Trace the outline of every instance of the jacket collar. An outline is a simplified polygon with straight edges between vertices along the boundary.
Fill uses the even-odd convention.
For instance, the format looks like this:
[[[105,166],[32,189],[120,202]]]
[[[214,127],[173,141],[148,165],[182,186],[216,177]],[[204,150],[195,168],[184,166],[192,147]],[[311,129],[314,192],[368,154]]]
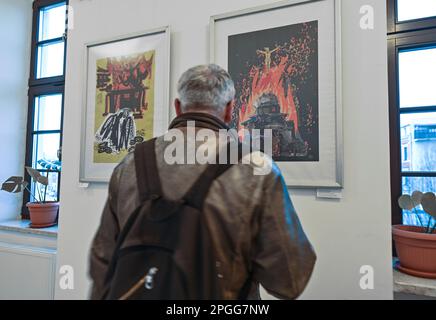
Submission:
[[[220,129],[224,129],[229,130],[228,125],[218,118],[212,115],[206,113],[200,112],[187,112],[175,118],[170,124],[169,129],[185,127],[189,126],[188,125],[188,121],[195,121],[195,127],[206,128],[216,131]]]

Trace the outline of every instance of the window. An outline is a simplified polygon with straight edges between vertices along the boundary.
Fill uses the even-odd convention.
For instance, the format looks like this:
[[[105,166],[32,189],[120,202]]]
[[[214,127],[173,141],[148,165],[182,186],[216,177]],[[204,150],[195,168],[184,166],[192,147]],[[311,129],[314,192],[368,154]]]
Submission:
[[[388,33],[422,30],[432,28],[436,25],[436,1],[432,0],[387,0],[388,10]]]
[[[425,224],[428,220],[428,216],[418,207],[416,211],[401,211],[397,203],[398,196],[405,193],[410,194],[415,190],[419,190],[423,192],[436,192],[436,91],[434,87],[436,80],[436,0],[388,0],[388,32],[389,78],[391,165],[392,215],[393,224],[399,224],[420,225],[419,219]]]
[[[33,7],[32,48],[30,68],[28,115],[26,153],[26,165],[37,169],[44,175],[48,175],[49,185],[46,195],[46,201],[59,201],[60,174],[56,172],[49,172],[45,164],[59,159],[62,139],[62,124],[64,89],[64,73],[66,38],[67,1],[41,0],[34,0]],[[25,191],[23,202],[23,218],[28,218],[26,203],[34,200],[29,193]],[[30,188],[34,194],[36,186],[32,183]],[[25,173],[27,179],[30,183],[30,177]]]
[[[436,16],[436,1],[432,0],[397,0],[397,21],[401,22],[420,19]]]

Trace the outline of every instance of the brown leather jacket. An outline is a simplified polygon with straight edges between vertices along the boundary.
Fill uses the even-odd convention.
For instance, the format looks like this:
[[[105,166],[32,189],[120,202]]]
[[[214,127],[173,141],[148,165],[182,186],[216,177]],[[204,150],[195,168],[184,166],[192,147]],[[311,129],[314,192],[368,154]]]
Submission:
[[[250,272],[253,280],[252,292],[258,292],[258,282],[271,294],[279,298],[294,299],[301,294],[310,278],[316,259],[314,251],[303,230],[289,196],[287,188],[279,169],[274,163],[270,173],[266,175],[253,175],[253,168],[257,165],[254,161],[247,165],[239,164],[232,167],[213,182],[203,208],[211,235],[216,248],[217,259],[220,263],[220,272],[223,276],[223,295],[225,299],[236,299]],[[103,284],[108,265],[112,256],[117,237],[129,216],[139,204],[135,166],[133,154],[129,154],[115,169],[110,180],[108,198],[101,219],[101,223],[92,244],[90,262],[90,273],[93,283],[91,299],[101,299],[104,292]],[[156,142],[156,154],[158,161],[158,170],[165,196],[176,201],[184,195],[206,167],[205,165],[169,165],[163,159],[165,147],[170,143],[159,137]],[[215,130],[227,127],[222,121],[208,114],[185,114],[175,119],[170,127],[179,127],[183,131],[186,120],[195,119],[196,128],[206,127]]]

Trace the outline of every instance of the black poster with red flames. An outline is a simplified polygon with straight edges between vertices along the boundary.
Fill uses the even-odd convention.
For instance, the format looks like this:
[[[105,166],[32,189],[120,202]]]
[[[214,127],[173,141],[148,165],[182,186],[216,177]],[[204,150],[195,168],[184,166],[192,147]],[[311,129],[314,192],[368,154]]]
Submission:
[[[307,161],[314,162],[319,161],[319,97],[318,74],[318,21],[302,23],[230,36],[228,42],[228,70],[235,82],[236,92],[235,107],[233,111],[231,127],[241,130],[264,129],[272,129],[272,156],[275,161]]]

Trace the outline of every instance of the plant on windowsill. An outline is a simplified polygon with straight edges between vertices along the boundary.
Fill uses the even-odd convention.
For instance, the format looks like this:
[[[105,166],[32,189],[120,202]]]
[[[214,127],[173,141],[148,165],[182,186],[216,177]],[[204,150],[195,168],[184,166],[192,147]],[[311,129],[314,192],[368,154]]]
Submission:
[[[414,210],[420,224],[420,226],[400,225],[393,225],[392,230],[393,235],[399,260],[398,270],[411,275],[419,277],[436,279],[436,198],[435,194],[431,192],[423,193],[419,191],[415,191],[410,195],[403,195],[398,199],[398,203],[401,208],[405,210]],[[416,209],[419,204],[428,216],[428,222],[424,224]]]
[[[59,205],[59,202],[55,201],[47,201],[47,191],[49,184],[49,174],[55,172],[60,172],[61,165],[59,161],[52,162],[44,160],[39,160],[38,162],[43,168],[47,170],[47,176],[42,175],[39,171],[30,167],[25,167],[28,173],[35,183],[34,193],[28,188],[28,184],[23,177],[17,176],[13,176],[7,179],[2,185],[1,190],[2,190],[12,193],[18,193],[22,191],[27,190],[33,199],[35,201],[31,201],[26,204],[28,208],[31,222],[30,227],[35,228],[41,228],[51,226],[56,224]]]

